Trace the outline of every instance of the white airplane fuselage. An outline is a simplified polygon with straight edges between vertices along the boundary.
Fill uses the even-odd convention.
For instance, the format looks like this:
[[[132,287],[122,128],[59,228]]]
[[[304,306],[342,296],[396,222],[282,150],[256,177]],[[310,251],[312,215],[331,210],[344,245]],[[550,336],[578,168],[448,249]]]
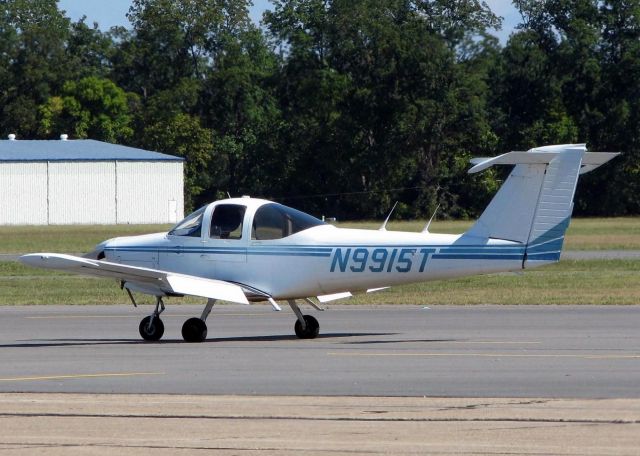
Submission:
[[[107,241],[100,246],[107,261],[250,285],[276,299],[299,298],[375,288],[431,280],[522,269],[525,247],[522,243],[490,239],[481,239],[459,235],[401,232],[338,228],[328,224],[316,226],[280,239],[264,240],[252,239],[251,230],[253,216],[259,207],[269,201],[244,198],[238,198],[211,203],[205,211],[203,227],[199,237],[179,236],[164,233],[118,238]],[[217,204],[239,204],[247,206],[242,237],[234,240],[211,238],[208,231],[208,221]]]

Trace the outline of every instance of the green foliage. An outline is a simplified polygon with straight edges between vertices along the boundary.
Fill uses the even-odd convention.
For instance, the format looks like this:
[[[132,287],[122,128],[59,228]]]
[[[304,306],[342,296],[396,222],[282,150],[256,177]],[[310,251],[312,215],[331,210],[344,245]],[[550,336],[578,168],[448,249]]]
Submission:
[[[265,21],[276,42],[288,44],[288,53],[279,77],[286,81],[283,91],[286,142],[291,145],[292,158],[296,169],[315,169],[313,174],[293,175],[287,193],[356,192],[355,198],[307,203],[311,210],[349,218],[354,214],[383,215],[398,197],[409,197],[414,207],[405,211],[405,216],[416,216],[432,211],[439,202],[447,214],[461,214],[453,188],[461,181],[467,182],[462,157],[469,158],[469,146],[477,150],[482,140],[491,137],[484,111],[483,76],[475,77],[467,71],[468,66],[457,64],[455,50],[446,38],[454,28],[488,26],[492,24],[483,7],[475,2],[460,2],[456,7],[450,2],[417,2],[370,0],[349,1],[282,0],[274,2],[274,11],[266,15]],[[388,193],[385,189],[416,187],[417,191]]]
[[[165,118],[145,127],[144,134],[144,143],[149,149],[180,156],[185,158],[185,200],[187,213],[199,205],[197,197],[207,189],[213,186],[220,187],[225,181],[226,162],[223,156],[214,150],[212,140],[212,132],[201,125],[199,120],[187,114],[177,113],[175,115]]]
[[[107,79],[91,76],[82,79],[78,82],[68,81],[64,84],[62,91],[62,97],[52,97],[40,107],[40,133],[47,138],[65,131],[76,138],[91,138],[109,142],[126,141],[134,134],[131,125],[130,105],[135,102],[135,95],[128,95],[111,81]]]
[[[523,19],[504,47],[489,32],[501,23],[483,0],[273,0],[260,28],[249,21],[250,0],[133,0],[128,16],[132,27],[102,32],[97,25],[70,21],[54,0],[0,0],[0,134],[17,133],[20,138],[51,138],[65,132],[75,137],[118,142],[186,157],[185,190],[188,209],[229,193],[272,197],[313,213],[347,219],[384,216],[396,200],[398,217],[407,218],[429,216],[438,204],[444,217],[474,218],[499,186],[502,175],[492,171],[469,177],[467,159],[553,143],[586,142],[591,150],[622,150],[624,156],[582,180],[575,205],[577,214],[623,215],[640,213],[640,0],[513,0]]]
[[[0,131],[15,132],[25,137],[35,136],[38,128],[36,107],[57,92],[70,75],[71,69],[65,65],[65,44],[69,34],[70,21],[57,9],[57,2],[53,0],[32,1],[28,0],[0,0],[0,96]]]

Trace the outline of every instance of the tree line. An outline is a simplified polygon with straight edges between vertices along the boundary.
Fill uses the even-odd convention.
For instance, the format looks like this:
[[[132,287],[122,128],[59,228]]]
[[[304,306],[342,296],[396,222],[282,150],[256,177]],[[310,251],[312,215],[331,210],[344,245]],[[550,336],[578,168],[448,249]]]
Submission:
[[[636,215],[640,213],[640,0],[513,0],[522,20],[504,45],[490,32],[500,27],[500,20],[482,0],[274,0],[258,26],[249,19],[250,0],[134,0],[127,15],[131,26],[102,31],[98,25],[69,19],[54,0],[0,0],[0,134],[16,133],[19,139],[53,139],[66,132],[72,139],[91,138],[182,156],[185,161],[185,197],[189,209],[229,194],[269,197],[303,210],[342,219],[381,217],[398,200],[397,217],[425,217],[440,205],[439,216],[470,217],[478,214],[505,177],[502,170],[468,176],[469,159],[550,144],[586,142],[590,150],[623,151],[624,155],[602,169],[582,178],[576,201],[577,215]]]

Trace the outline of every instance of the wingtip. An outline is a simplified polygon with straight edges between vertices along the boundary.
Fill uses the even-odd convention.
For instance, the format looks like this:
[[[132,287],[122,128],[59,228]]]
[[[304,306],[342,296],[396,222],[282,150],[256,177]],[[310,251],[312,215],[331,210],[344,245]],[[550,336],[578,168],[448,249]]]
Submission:
[[[32,253],[30,254],[21,255],[18,259],[21,263],[31,266],[37,266],[48,259],[48,254],[44,253]]]

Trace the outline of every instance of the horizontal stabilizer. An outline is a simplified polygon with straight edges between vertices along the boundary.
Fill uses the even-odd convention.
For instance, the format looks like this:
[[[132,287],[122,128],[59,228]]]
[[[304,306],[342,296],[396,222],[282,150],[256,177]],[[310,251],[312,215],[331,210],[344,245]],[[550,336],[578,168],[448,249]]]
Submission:
[[[551,152],[525,152],[513,151],[495,157],[487,158],[480,158],[472,159],[471,162],[476,165],[467,171],[470,174],[482,171],[492,166],[497,165],[533,164],[548,164],[558,154]]]
[[[469,174],[476,173],[485,170],[494,165],[540,164],[549,164],[561,151],[550,147],[546,148],[533,149],[527,152],[521,151],[513,151],[494,157],[479,157],[473,158],[469,161],[474,165],[468,172]],[[621,153],[618,152],[584,152],[580,174],[589,172],[606,163]],[[583,145],[577,145],[576,146],[583,147]]]
[[[587,152],[584,156],[582,162],[582,166],[579,174],[584,174],[593,170],[606,163],[620,154],[620,152]]]

